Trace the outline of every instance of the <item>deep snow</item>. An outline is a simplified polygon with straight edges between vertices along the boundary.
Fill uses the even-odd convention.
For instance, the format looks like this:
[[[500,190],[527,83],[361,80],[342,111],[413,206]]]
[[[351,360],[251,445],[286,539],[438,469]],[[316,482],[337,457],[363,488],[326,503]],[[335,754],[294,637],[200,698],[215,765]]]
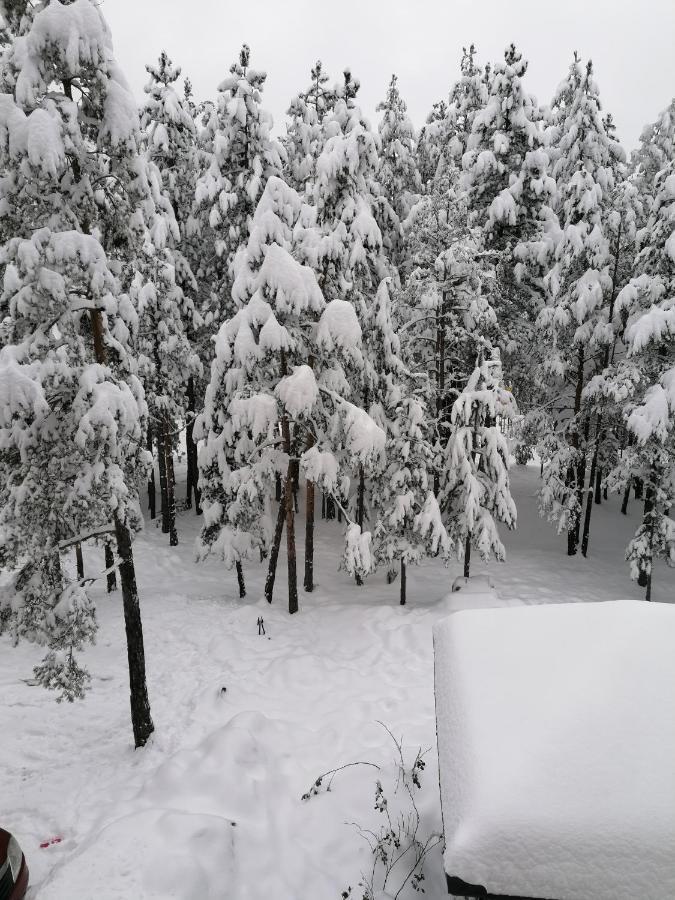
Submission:
[[[584,604],[551,604],[510,609],[467,610],[445,618],[434,627],[436,702],[443,816],[447,844],[444,856],[446,872],[468,883],[483,885],[493,894],[580,900],[655,900],[675,896],[675,774],[672,763],[675,751],[675,607],[669,603],[612,602]]]
[[[94,681],[86,701],[57,705],[49,694],[28,683],[41,649],[0,639],[1,824],[16,833],[27,855],[32,876],[31,900],[107,900],[111,898],[179,898],[183,900],[334,900],[349,884],[355,888],[370,860],[368,848],[348,822],[379,826],[374,804],[374,770],[357,766],[338,775],[331,790],[303,803],[300,798],[319,773],[357,759],[388,765],[395,750],[379,719],[400,737],[413,757],[418,747],[430,748],[419,800],[424,833],[441,829],[434,719],[432,626],[448,610],[444,598],[462,568],[431,561],[408,573],[409,606],[398,606],[398,582],[387,586],[384,573],[371,577],[361,590],[338,568],[340,524],[318,522],[315,593],[300,593],[300,613],[290,618],[285,608],[285,557],[281,557],[274,605],[260,601],[264,571],[259,565],[246,567],[248,599],[239,602],[235,576],[216,561],[193,563],[193,543],[200,523],[191,510],[179,516],[180,547],[169,549],[167,536],[150,523],[135,545],[145,636],[149,689],[156,732],[149,747],[135,753],[132,747],[120,594],[98,594],[100,629],[98,644],[86,653]],[[623,551],[634,530],[636,518],[620,516],[616,497],[594,511],[589,559],[565,557],[565,542],[536,513],[537,468],[512,468],[512,485],[519,512],[519,531],[503,535],[508,561],[488,568],[502,598],[529,603],[640,598],[642,591],[629,579]],[[432,900],[446,896],[439,847],[426,863],[426,896]],[[660,565],[655,575],[654,600],[675,600],[674,574]],[[88,573],[104,568],[97,550],[84,553]],[[57,835],[64,840],[41,850],[39,844]],[[257,619],[263,615],[267,634],[258,636]],[[474,560],[474,573],[487,570]]]

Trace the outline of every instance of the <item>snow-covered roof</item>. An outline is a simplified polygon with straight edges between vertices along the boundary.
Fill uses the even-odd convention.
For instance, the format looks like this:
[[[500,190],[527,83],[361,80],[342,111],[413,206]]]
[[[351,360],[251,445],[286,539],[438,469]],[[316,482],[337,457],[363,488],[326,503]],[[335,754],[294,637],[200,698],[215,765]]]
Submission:
[[[467,610],[450,615],[436,626],[434,634],[437,725],[443,817],[446,843],[444,862],[447,876],[487,889],[488,894],[561,900],[654,900],[675,895],[675,605],[628,601]],[[456,890],[457,895],[471,896],[470,890]]]

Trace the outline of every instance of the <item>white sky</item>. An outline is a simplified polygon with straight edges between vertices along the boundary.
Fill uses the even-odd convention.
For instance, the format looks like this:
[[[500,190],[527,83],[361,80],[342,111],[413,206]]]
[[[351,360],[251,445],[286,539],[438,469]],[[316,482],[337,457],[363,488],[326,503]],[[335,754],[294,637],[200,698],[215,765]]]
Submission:
[[[308,85],[310,66],[320,57],[333,82],[347,65],[361,82],[360,101],[364,113],[376,124],[375,105],[383,97],[392,71],[396,73],[414,125],[421,127],[434,101],[444,98],[458,73],[462,46],[475,42],[480,62],[500,60],[505,46],[513,39],[530,62],[526,86],[541,101],[548,102],[567,69],[574,50],[593,59],[605,111],[613,112],[620,139],[629,150],[636,144],[643,124],[654,120],[675,93],[675,0],[458,0],[233,0],[103,0],[103,11],[111,27],[117,57],[139,98],[147,78],[144,65],[165,49],[193,80],[197,100],[213,96],[243,42],[250,43],[252,67],[268,71],[263,103],[274,115],[276,130],[283,130],[284,113],[292,96]]]

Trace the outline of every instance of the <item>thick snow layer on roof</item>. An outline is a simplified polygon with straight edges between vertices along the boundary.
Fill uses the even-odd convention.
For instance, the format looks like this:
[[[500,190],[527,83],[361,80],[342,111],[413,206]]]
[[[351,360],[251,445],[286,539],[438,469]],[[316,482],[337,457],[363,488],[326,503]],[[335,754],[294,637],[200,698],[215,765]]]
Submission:
[[[456,613],[437,624],[434,632],[436,699],[442,803],[446,846],[444,860],[446,873],[494,894],[565,900],[651,900],[675,895],[675,606],[635,601],[470,610]]]

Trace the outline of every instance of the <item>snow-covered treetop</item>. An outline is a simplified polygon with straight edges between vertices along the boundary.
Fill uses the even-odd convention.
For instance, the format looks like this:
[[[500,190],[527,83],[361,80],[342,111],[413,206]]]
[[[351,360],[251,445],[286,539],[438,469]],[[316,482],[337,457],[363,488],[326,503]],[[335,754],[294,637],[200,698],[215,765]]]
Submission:
[[[98,229],[108,250],[119,252],[131,242],[142,240],[154,213],[152,195],[145,166],[139,154],[140,131],[137,104],[113,56],[110,35],[98,5],[90,0],[75,0],[69,4],[53,1],[30,4],[4,57],[5,94],[0,95],[0,166],[17,174],[0,183],[0,215],[12,222],[14,234],[24,233],[26,222],[58,228]]]
[[[379,126],[381,145],[380,163],[378,173],[378,181],[384,193],[401,222],[406,218],[421,186],[415,158],[416,145],[414,128],[407,114],[407,107],[400,94],[397,76],[393,74],[388,88],[386,99],[378,104],[377,111],[383,113]]]

